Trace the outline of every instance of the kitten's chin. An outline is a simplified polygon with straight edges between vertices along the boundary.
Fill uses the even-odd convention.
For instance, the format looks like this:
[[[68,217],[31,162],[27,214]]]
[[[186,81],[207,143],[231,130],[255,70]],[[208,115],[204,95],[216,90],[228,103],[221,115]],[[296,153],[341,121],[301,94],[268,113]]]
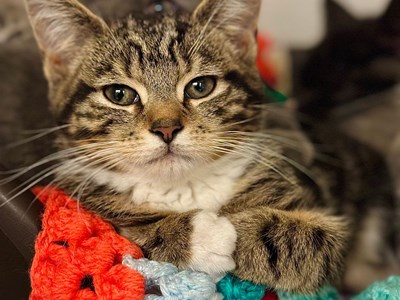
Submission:
[[[202,163],[188,156],[170,153],[164,155],[153,159],[147,162],[140,166],[133,166],[135,173],[140,170],[145,178],[146,177],[151,178],[157,181],[167,181],[184,179],[186,177],[202,164]]]

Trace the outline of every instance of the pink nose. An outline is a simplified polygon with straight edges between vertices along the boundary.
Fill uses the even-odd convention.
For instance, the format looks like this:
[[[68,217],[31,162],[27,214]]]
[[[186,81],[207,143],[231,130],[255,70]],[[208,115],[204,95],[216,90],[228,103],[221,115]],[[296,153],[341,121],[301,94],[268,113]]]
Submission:
[[[156,128],[152,128],[152,132],[157,135],[163,139],[165,143],[170,144],[179,132],[180,131],[181,131],[183,127],[179,125],[180,126],[161,127]]]

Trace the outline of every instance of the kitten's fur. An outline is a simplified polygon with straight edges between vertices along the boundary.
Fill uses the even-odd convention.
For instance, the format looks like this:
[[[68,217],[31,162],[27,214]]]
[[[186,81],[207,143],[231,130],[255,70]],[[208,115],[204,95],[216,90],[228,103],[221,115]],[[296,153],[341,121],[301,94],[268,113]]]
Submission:
[[[239,277],[276,288],[298,292],[312,292],[327,282],[334,282],[341,273],[348,247],[358,248],[348,241],[359,237],[352,229],[360,229],[366,215],[376,206],[382,206],[379,196],[388,194],[385,169],[375,169],[381,162],[351,142],[322,129],[310,128],[310,137],[319,142],[331,141],[329,157],[316,152],[312,144],[298,128],[296,121],[265,105],[262,84],[255,63],[257,51],[255,36],[260,0],[227,0],[221,1],[203,0],[193,13],[147,20],[127,18],[109,26],[75,0],[26,0],[27,7],[40,49],[44,54],[44,68],[48,80],[51,109],[59,125],[70,125],[58,133],[57,147],[65,150],[59,155],[62,165],[56,168],[59,186],[78,197],[84,206],[111,221],[128,238],[140,245],[149,258],[171,262],[182,268],[190,268],[215,274],[232,271]],[[138,91],[141,101],[129,106],[119,106],[107,100],[102,90],[112,84],[124,84]],[[218,85],[205,99],[193,100],[184,97],[185,86],[198,76],[214,76]],[[176,135],[171,143],[166,143],[159,137],[160,129],[174,129]],[[387,202],[389,212],[393,211],[392,202]],[[391,227],[384,228],[389,236]],[[348,156],[356,151],[357,157]]]

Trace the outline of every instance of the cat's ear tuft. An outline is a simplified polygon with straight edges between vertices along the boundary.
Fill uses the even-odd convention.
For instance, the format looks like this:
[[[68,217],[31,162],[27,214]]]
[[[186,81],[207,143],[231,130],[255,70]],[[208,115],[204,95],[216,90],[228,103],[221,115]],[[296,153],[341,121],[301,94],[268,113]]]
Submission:
[[[246,58],[255,59],[257,52],[257,46],[256,39],[258,20],[261,4],[261,0],[221,0],[217,1],[213,0],[202,0],[193,14],[194,21],[204,26],[204,28],[211,30],[216,29],[222,30],[227,38],[227,42],[231,42],[238,55]]]
[[[326,0],[326,10],[327,26],[327,30],[328,34],[336,33],[336,32],[344,30],[353,28],[358,22],[356,18],[349,13],[341,6],[337,2],[333,0]]]
[[[47,72],[54,73],[49,75],[63,75],[57,73],[65,73],[71,65],[72,61],[76,58],[83,46],[97,35],[104,31],[107,26],[103,21],[87,9],[76,0],[25,0],[27,11],[40,49],[44,55]]]
[[[395,35],[397,38],[397,40],[400,39],[400,0],[392,0],[389,4],[385,12],[381,18],[380,17],[380,22],[385,26],[385,30],[390,33]]]

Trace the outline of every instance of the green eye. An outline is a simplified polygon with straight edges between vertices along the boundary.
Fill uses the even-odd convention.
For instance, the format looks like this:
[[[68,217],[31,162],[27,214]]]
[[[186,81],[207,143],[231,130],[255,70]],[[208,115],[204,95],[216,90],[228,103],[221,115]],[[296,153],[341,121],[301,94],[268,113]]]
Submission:
[[[185,87],[185,98],[188,99],[199,99],[204,98],[210,95],[214,90],[216,85],[216,81],[215,77],[209,76],[203,76],[205,77],[200,77],[193,80]]]
[[[138,93],[136,91],[129,87],[124,85],[111,85],[106,87],[105,86],[104,93],[105,97],[110,101],[118,105],[125,106],[131,105],[136,103],[140,101],[140,97]]]

